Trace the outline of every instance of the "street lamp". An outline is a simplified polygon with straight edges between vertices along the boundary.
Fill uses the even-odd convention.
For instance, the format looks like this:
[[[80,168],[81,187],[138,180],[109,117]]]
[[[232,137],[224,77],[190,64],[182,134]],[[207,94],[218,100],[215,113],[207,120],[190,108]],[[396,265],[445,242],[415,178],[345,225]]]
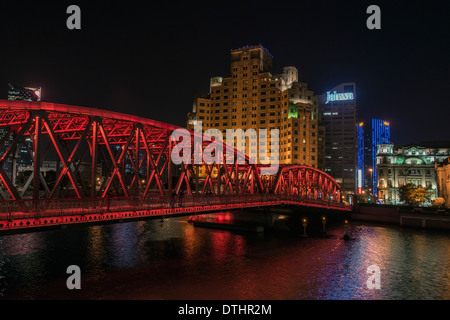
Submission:
[[[348,229],[349,225],[348,224],[348,220],[345,220],[344,223],[344,228],[345,230],[343,238],[345,240],[349,240],[350,238],[348,234]]]
[[[303,232],[303,237],[307,237],[306,231],[307,223],[307,219],[305,218],[304,217],[302,221],[303,223],[303,228],[304,234]]]
[[[371,190],[372,190],[374,186],[373,175],[373,168],[369,168],[368,170],[369,170],[371,178],[370,180],[371,182]]]

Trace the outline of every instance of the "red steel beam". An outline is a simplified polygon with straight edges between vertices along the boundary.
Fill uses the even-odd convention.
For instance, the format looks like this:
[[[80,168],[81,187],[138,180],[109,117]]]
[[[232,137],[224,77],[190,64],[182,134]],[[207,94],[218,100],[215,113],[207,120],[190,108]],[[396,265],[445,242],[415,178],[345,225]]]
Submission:
[[[0,127],[5,127],[9,129],[7,136],[2,139],[0,147],[8,143],[6,151],[0,159],[0,178],[13,199],[20,199],[3,166],[11,151],[20,146],[21,137],[34,137],[35,163],[34,196],[37,198],[39,165],[46,156],[39,151],[39,140],[48,137],[54,146],[62,166],[55,185],[50,193],[50,197],[54,196],[64,177],[68,177],[70,181],[69,191],[73,190],[78,198],[83,198],[80,188],[91,197],[96,197],[98,154],[104,154],[104,164],[111,167],[109,173],[105,175],[99,191],[100,196],[105,198],[112,187],[116,188],[115,177],[119,180],[120,188],[116,189],[116,193],[121,196],[136,195],[143,197],[151,197],[150,187],[155,184],[160,195],[170,195],[172,191],[172,177],[175,172],[170,156],[175,142],[171,138],[171,133],[179,127],[144,118],[98,109],[49,103],[0,100]],[[175,194],[179,194],[182,190],[186,190],[187,194],[192,194],[190,183],[196,178],[196,190],[204,192],[209,189],[215,194],[246,194],[269,193],[316,197],[320,196],[333,197],[333,201],[339,201],[340,187],[331,176],[315,168],[297,165],[280,167],[277,176],[261,175],[261,169],[266,166],[251,164],[248,157],[224,144],[220,156],[223,163],[207,164],[181,164],[181,173],[175,183]],[[78,151],[83,154],[82,159],[89,155],[91,159],[90,178],[91,188],[89,192],[80,176],[81,160],[76,161],[75,156]],[[202,138],[199,133],[191,132],[192,151],[202,153],[207,144],[204,139],[200,144],[195,145],[196,138]],[[202,186],[198,186],[199,180],[194,168],[202,165],[207,172]],[[146,182],[142,185],[139,174],[145,163],[147,167]],[[230,153],[236,161],[240,157],[245,159],[244,163],[227,164]],[[131,178],[126,178],[125,165],[131,164],[133,174]],[[33,119],[37,119],[34,134],[30,132]],[[11,132],[17,132],[12,142],[8,138]],[[217,177],[213,177],[213,169],[217,170]],[[69,144],[76,146],[69,149]],[[196,158],[192,154],[191,161]],[[87,145],[83,150],[82,145]]]

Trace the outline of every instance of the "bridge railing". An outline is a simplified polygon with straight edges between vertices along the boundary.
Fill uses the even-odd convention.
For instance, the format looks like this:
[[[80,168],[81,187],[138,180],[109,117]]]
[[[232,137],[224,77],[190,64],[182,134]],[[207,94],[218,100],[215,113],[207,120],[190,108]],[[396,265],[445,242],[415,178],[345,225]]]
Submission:
[[[164,197],[158,196],[147,197],[111,198],[79,199],[55,199],[7,201],[0,201],[0,220],[9,220],[21,218],[30,218],[53,217],[72,215],[101,214],[112,212],[165,209],[170,209],[186,207],[202,207],[221,206],[225,207],[234,204],[253,204],[257,205],[272,202],[293,202],[305,205],[318,205],[325,206],[342,207],[346,206],[342,203],[317,199],[281,194],[250,194],[246,195],[205,195],[171,196]]]

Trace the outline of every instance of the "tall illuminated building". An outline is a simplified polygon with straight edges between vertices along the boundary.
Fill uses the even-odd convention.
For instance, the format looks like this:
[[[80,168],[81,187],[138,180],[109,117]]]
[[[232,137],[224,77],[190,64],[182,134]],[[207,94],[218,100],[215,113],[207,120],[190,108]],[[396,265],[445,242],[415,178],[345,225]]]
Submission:
[[[17,167],[25,167],[32,166],[33,162],[30,154],[27,150],[25,144],[30,144],[29,138],[23,139],[23,144],[17,149],[12,152],[12,156],[7,159],[4,169],[5,169],[7,173],[11,175],[13,183],[14,183],[16,176],[16,171]],[[22,87],[10,84],[8,86],[8,100],[31,101],[41,101],[41,88]],[[5,129],[0,129],[0,139],[4,137],[6,133]],[[13,136],[12,134],[10,137],[10,142],[12,142]],[[5,149],[8,144],[5,144],[4,147]],[[5,150],[0,150],[0,153],[4,151]],[[19,153],[20,151],[20,157],[18,153]]]
[[[376,164],[377,162],[377,145],[382,144],[390,144],[390,124],[388,121],[374,118],[368,123],[360,122],[357,127],[358,146],[357,157],[357,189],[359,195],[365,190],[377,196],[377,184],[378,172]]]
[[[356,188],[357,148],[356,119],[357,114],[356,83],[342,83],[319,96],[319,112],[321,117],[320,122],[325,129],[325,148],[324,171],[331,175],[340,185],[344,195],[350,199],[351,195],[355,194]]]
[[[195,124],[202,123],[203,132],[211,128],[219,129],[224,135],[226,129],[235,129],[240,128],[244,130],[253,129],[257,132],[261,129],[267,129],[268,134],[273,129],[279,129],[279,140],[278,147],[280,164],[303,164],[315,167],[321,168],[320,154],[323,149],[323,138],[318,121],[318,99],[308,87],[306,83],[298,81],[298,69],[292,66],[284,67],[281,74],[272,74],[272,56],[267,49],[260,45],[231,49],[230,62],[230,77],[214,77],[210,79],[210,90],[209,94],[200,95],[195,98],[192,111],[187,115],[187,128],[193,130]],[[272,141],[268,140],[268,145],[264,145],[259,142],[255,145],[245,145],[245,154],[260,154],[256,162],[262,163],[261,154],[266,154],[271,160],[275,160],[270,152]]]

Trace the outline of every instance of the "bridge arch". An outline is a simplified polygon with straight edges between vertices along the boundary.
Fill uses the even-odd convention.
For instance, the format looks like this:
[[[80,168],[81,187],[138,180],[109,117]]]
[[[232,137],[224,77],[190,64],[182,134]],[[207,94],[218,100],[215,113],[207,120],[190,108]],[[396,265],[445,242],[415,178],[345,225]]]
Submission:
[[[77,198],[142,197],[203,194],[230,194],[239,195],[263,193],[285,194],[340,202],[340,187],[331,176],[315,168],[300,165],[282,166],[271,175],[261,173],[269,166],[255,164],[244,154],[224,144],[203,139],[200,133],[189,131],[191,152],[189,161],[175,166],[170,159],[178,145],[171,133],[184,128],[140,117],[100,109],[42,102],[0,100],[0,129],[4,132],[0,139],[0,198],[5,200]],[[215,142],[222,150],[215,163],[196,162],[196,157]],[[20,181],[16,179],[18,163],[23,160],[19,157],[28,157],[29,173]],[[52,182],[43,169],[51,160],[56,160],[54,166],[56,176]]]
[[[304,165],[289,165],[281,168],[278,173],[273,185],[273,193],[280,194],[287,194],[304,198],[310,198],[316,200],[320,199],[326,201],[341,202],[341,188],[334,178],[328,174],[316,168]]]

